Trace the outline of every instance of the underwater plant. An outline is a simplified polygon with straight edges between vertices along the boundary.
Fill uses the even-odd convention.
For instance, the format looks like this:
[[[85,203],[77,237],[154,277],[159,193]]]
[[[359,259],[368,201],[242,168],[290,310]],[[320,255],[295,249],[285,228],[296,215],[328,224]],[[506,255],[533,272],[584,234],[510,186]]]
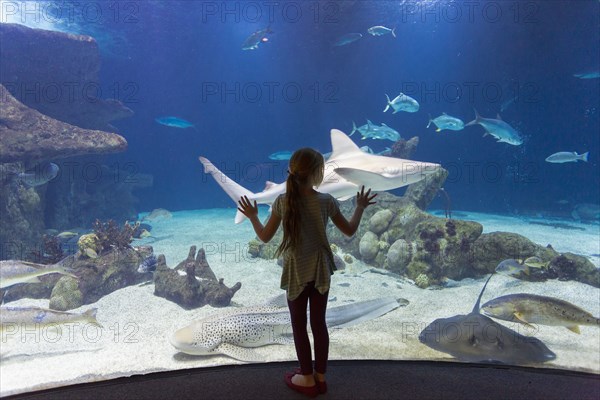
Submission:
[[[66,256],[63,251],[59,237],[44,234],[42,237],[43,242],[41,251],[35,250],[30,253],[34,257],[37,262],[44,264],[54,264],[65,258]]]
[[[133,240],[134,234],[139,224],[132,225],[126,222],[121,229],[113,219],[103,222],[97,219],[93,224],[93,229],[102,251],[114,248],[122,249],[131,248],[130,244]]]

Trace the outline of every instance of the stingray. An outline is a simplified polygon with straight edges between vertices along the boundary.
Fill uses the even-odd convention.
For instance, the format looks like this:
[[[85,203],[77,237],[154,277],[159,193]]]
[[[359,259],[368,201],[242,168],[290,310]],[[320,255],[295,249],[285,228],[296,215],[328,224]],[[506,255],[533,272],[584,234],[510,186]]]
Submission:
[[[492,275],[490,275],[483,288],[471,313],[464,315],[457,315],[447,318],[440,318],[435,320],[420,333],[419,338],[420,342],[431,348],[451,355],[460,361],[473,362],[485,362],[524,365],[543,363],[555,359],[556,355],[541,341],[536,338],[522,335],[506,327],[483,315],[479,311],[481,298]]]

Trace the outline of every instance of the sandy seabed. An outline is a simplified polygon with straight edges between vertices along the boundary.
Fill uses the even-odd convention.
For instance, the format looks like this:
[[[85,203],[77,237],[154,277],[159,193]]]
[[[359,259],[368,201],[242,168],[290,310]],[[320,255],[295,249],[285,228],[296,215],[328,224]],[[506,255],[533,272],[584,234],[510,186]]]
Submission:
[[[177,352],[168,341],[168,335],[195,320],[224,310],[207,306],[193,310],[185,310],[174,303],[154,295],[154,285],[130,286],[114,292],[96,302],[71,311],[82,312],[91,308],[98,308],[97,318],[103,328],[87,325],[66,325],[59,330],[44,329],[4,335],[0,344],[0,396],[80,383],[161,371],[243,363],[225,356],[190,356]],[[465,279],[456,286],[440,290],[420,289],[407,279],[378,273],[383,272],[356,260],[333,276],[330,294],[330,307],[357,301],[387,296],[407,299],[410,303],[376,319],[350,327],[331,330],[330,359],[453,360],[449,355],[435,351],[420,343],[418,337],[421,330],[436,318],[470,313],[486,279]],[[153,237],[135,243],[152,245],[156,254],[165,254],[168,265],[172,267],[187,257],[191,244],[206,249],[208,262],[215,273],[228,287],[240,281],[243,285],[232,300],[232,307],[260,305],[267,299],[281,293],[279,287],[280,267],[272,260],[253,259],[247,255],[247,242],[255,236],[249,223],[233,225],[234,208],[176,212],[171,219],[153,222]],[[569,251],[588,256],[596,266],[600,266],[600,226],[567,222],[586,231],[574,231],[529,224],[527,220],[489,214],[469,213],[467,218],[484,224],[484,232],[499,231],[517,232],[542,245],[552,244],[558,252]],[[582,326],[580,336],[562,327],[537,325],[534,331],[522,325],[497,321],[524,335],[533,335],[544,342],[558,357],[540,367],[576,370],[600,374],[600,329],[596,326]],[[531,283],[496,274],[491,280],[481,302],[510,293],[531,293],[555,297],[572,303],[598,316],[600,312],[600,289],[577,282],[550,281],[541,283]],[[266,362],[296,360],[293,345],[273,345],[256,349]],[[48,307],[48,300],[21,299],[8,305]]]

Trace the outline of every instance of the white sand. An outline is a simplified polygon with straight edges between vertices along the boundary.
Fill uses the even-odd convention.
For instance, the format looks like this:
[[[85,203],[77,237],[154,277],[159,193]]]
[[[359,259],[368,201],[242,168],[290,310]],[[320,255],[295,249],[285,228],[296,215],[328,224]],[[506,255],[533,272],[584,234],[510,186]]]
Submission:
[[[87,382],[159,371],[242,363],[225,356],[195,357],[177,353],[167,340],[168,335],[194,320],[221,311],[208,306],[188,312],[174,303],[153,295],[153,285],[129,287],[112,293],[94,303],[72,311],[79,312],[98,307],[98,320],[105,328],[65,326],[61,333],[49,330],[16,333],[8,341],[3,337],[0,350],[5,354],[0,363],[0,396],[77,383]],[[348,301],[374,298],[389,295],[408,299],[410,304],[375,320],[331,332],[330,359],[388,359],[451,360],[450,356],[433,350],[418,342],[418,333],[434,319],[470,312],[483,285],[483,280],[464,280],[459,287],[437,290],[422,290],[404,280],[371,272],[369,267],[357,261],[333,276],[330,307],[343,304]],[[153,223],[153,238],[144,241],[152,245],[157,254],[165,254],[171,268],[187,257],[190,245],[206,248],[208,261],[216,275],[228,286],[242,281],[242,287],[233,298],[234,306],[248,306],[260,304],[267,298],[281,293],[279,286],[280,269],[274,261],[257,260],[247,256],[246,247],[253,234],[250,224],[233,225],[234,209],[176,212],[172,219]],[[579,336],[561,327],[538,326],[533,333],[523,326],[507,323],[508,327],[524,334],[533,334],[557,354],[557,359],[542,366],[600,373],[600,328],[583,326]],[[584,225],[589,231],[570,231],[529,224],[518,219],[480,214],[469,214],[473,218],[483,223],[486,232],[500,230],[518,232],[543,245],[551,243],[557,251],[571,251],[588,255],[600,253],[597,226]],[[523,292],[553,296],[573,303],[600,316],[600,290],[581,283],[552,281],[541,283],[529,283],[498,275],[491,279],[483,301],[505,294]],[[259,348],[258,352],[268,361],[287,361],[296,359],[293,345],[274,345]],[[48,300],[23,299],[8,305],[13,306],[48,306]]]

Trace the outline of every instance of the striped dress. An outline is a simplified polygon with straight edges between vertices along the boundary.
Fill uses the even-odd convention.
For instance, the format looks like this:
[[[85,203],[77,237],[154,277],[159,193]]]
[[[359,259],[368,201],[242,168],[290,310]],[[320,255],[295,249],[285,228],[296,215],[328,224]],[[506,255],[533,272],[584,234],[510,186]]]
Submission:
[[[287,291],[287,299],[292,300],[297,298],[308,283],[314,281],[317,289],[321,294],[325,294],[330,288],[330,276],[336,268],[333,262],[333,255],[325,234],[328,219],[340,212],[337,200],[328,194],[316,192],[318,193],[301,197],[303,205],[300,231],[301,236],[298,248],[294,251],[288,250],[283,255],[283,270],[281,280],[281,288]],[[272,213],[283,219],[286,207],[285,194],[281,194],[274,202],[272,208]]]

